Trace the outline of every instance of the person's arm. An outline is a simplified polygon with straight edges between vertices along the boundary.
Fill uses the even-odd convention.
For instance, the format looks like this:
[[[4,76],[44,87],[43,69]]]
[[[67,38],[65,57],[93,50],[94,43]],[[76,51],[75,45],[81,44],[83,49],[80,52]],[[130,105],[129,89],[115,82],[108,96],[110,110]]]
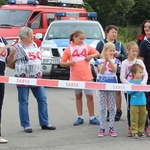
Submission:
[[[87,55],[85,59],[86,61],[90,61],[92,58],[96,58],[100,57],[100,56],[99,52],[95,50],[95,53],[93,54]]]
[[[0,53],[1,55],[4,51],[12,46],[12,44],[8,44],[0,48]]]
[[[145,66],[142,60],[138,60],[138,64],[140,64],[143,68],[143,70],[144,74],[143,79],[141,83],[142,84],[146,85],[147,83],[148,78],[148,74],[146,70]]]
[[[126,78],[127,74],[126,69],[126,63],[127,62],[123,61],[121,66],[120,77],[121,82],[125,84],[128,84],[129,82]]]
[[[14,68],[14,62],[15,58],[14,60],[15,56],[17,50],[15,48],[13,49],[12,49],[9,55],[8,55],[6,63],[7,67],[8,67],[12,69]]]
[[[92,58],[96,58],[100,57],[100,56],[99,52],[95,50],[95,53],[93,54],[88,55]]]
[[[64,51],[60,61],[60,65],[61,67],[65,67],[74,65],[75,62],[72,60],[70,60],[69,52],[70,52],[69,48],[66,48]]]
[[[87,61],[89,61],[93,58],[99,58],[100,57],[100,53],[95,49],[89,45],[87,45],[88,50],[88,54],[85,59]]]
[[[101,74],[105,74],[104,73],[106,70],[107,61],[106,58],[103,64],[97,64],[98,73],[99,71]]]
[[[147,55],[147,50],[146,45],[147,41],[145,40],[143,40],[140,45],[139,59],[142,61],[139,62],[140,66],[141,64],[144,69],[143,72],[144,70],[144,74],[143,81],[140,83],[143,84],[147,84],[148,76],[148,74],[145,67],[144,60]]]
[[[144,57],[139,56],[138,58],[143,61],[144,61]]]
[[[60,61],[60,65],[61,67],[65,67],[74,65],[75,62],[74,61],[70,61],[64,62]]]
[[[113,72],[116,72],[117,70],[117,64],[114,64],[111,59],[108,59],[108,61]]]
[[[146,49],[147,51],[146,46],[146,42],[147,41],[143,40],[140,45],[139,49],[140,49],[139,53],[139,57],[138,58],[142,60],[143,62],[145,57],[146,57],[147,53]]]

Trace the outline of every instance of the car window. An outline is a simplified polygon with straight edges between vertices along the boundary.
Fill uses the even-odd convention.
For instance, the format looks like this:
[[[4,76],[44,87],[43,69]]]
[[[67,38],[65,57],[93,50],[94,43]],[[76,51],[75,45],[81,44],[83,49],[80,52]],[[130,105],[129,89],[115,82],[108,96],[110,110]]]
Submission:
[[[51,23],[52,22],[54,21],[54,16],[55,18],[54,14],[50,13],[48,13],[46,14],[47,20],[47,25],[49,26]]]
[[[89,39],[100,39],[104,38],[102,36],[102,32],[98,24],[96,23],[66,23],[68,24],[64,23],[58,23],[60,24],[55,23],[57,24],[52,24],[46,36],[46,40],[53,39],[66,38],[68,39],[73,32],[77,30],[82,30],[86,34],[86,38]]]
[[[0,10],[0,25],[6,25],[4,24],[15,26],[23,26],[27,20],[29,16],[31,13],[31,11],[23,10]]]
[[[41,17],[41,13],[33,22],[32,20],[31,27],[33,29],[38,29],[42,27],[41,25],[42,25]]]

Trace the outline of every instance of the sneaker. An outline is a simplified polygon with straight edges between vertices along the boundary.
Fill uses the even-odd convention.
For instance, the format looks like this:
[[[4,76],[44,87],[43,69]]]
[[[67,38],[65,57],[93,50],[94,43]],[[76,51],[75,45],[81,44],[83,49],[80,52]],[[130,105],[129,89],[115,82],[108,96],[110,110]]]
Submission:
[[[109,133],[109,135],[113,137],[117,137],[117,134],[114,130],[110,130]]]
[[[138,136],[144,138],[146,137],[145,133],[141,132],[140,133],[139,131]]]
[[[117,110],[115,116],[115,121],[119,121],[122,115],[122,110],[118,109]]]
[[[0,142],[1,144],[6,143],[8,143],[8,140],[4,139],[5,138],[0,137]]]
[[[78,118],[74,123],[73,125],[76,126],[84,123],[84,120],[82,118]]]
[[[24,127],[24,131],[27,133],[32,133],[33,131],[31,127]]]
[[[150,127],[146,127],[145,132],[146,136],[150,136]]]
[[[89,120],[90,125],[91,124],[96,125],[100,125],[100,123],[98,119],[97,118],[93,118],[95,119]]]
[[[138,139],[139,137],[138,133],[134,133],[133,135],[132,133],[132,137],[135,139]]]
[[[107,109],[107,114],[106,119],[109,123],[109,111]]]
[[[105,135],[105,129],[100,129],[99,134],[98,132],[98,137],[104,137]]]
[[[128,129],[128,132],[127,137],[132,137],[131,128],[130,126]]]

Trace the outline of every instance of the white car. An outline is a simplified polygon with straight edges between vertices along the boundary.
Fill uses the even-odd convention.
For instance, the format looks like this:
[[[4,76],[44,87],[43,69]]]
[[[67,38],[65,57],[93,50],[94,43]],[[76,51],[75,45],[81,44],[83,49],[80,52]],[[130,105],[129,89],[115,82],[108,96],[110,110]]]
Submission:
[[[86,35],[86,37],[85,42],[95,48],[98,42],[105,37],[103,29],[99,22],[94,20],[57,20],[52,22],[49,26],[43,39],[42,38],[42,43],[40,49],[42,53],[43,60],[42,62],[43,78],[58,79],[63,79],[68,80],[69,78],[69,71],[70,73],[69,67],[63,68],[59,65],[60,59],[62,55],[65,48],[68,47],[70,34],[77,30],[82,30]],[[95,79],[96,74],[96,70],[94,66],[94,59],[90,61],[92,72]]]

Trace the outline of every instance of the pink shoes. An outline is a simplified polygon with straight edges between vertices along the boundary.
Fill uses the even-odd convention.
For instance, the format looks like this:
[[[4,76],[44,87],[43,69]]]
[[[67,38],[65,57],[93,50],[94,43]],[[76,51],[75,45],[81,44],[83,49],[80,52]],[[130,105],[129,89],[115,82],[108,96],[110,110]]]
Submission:
[[[145,129],[145,133],[148,138],[150,135],[150,127],[146,127]]]
[[[105,135],[105,129],[100,129],[100,132],[98,133],[98,137],[104,137]]]
[[[104,137],[105,135],[105,129],[100,129],[99,134],[98,132],[98,137]],[[117,137],[117,133],[113,130],[109,130],[109,135],[113,137]]]
[[[114,130],[110,130],[109,133],[109,135],[113,137],[117,137],[117,134]]]

